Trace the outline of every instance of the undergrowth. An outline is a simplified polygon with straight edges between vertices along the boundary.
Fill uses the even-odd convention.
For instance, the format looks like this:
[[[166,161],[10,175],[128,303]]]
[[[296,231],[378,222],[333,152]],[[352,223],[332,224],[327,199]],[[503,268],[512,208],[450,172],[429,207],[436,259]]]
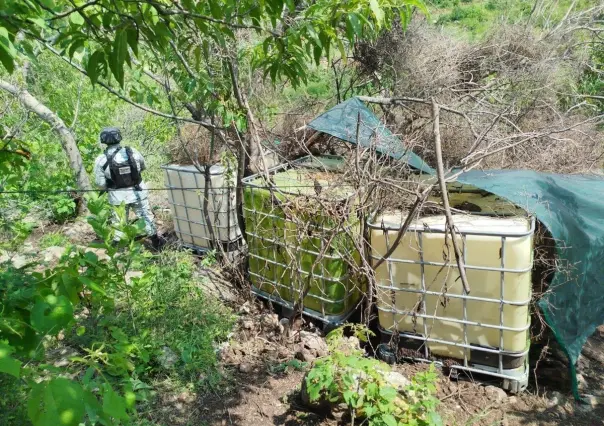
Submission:
[[[363,356],[363,351],[344,337],[344,326],[329,333],[327,340],[330,354],[316,362],[306,377],[306,388],[311,401],[318,402],[327,402],[334,405],[344,403],[348,408],[351,418],[351,424],[355,424],[355,419],[363,420],[358,423],[375,426],[433,426],[442,425],[442,421],[436,410],[438,400],[435,396],[437,376],[433,365],[428,371],[416,374],[407,386],[402,389],[395,388],[387,377],[389,366],[381,361]],[[353,325],[352,328],[359,339],[364,340],[372,333],[362,325]]]
[[[172,391],[188,389],[194,392],[206,392],[218,387],[225,379],[218,369],[215,346],[227,338],[235,320],[232,313],[215,300],[211,300],[201,292],[189,254],[168,250],[156,256],[146,251],[135,239],[144,225],[140,222],[128,224],[123,209],[117,209],[120,225],[113,227],[109,218],[113,212],[103,198],[91,197],[88,203],[91,214],[89,222],[102,242],[93,246],[106,252],[108,259],[92,251],[70,247],[57,266],[39,272],[42,265],[34,264],[18,270],[8,264],[0,270],[0,384],[5,396],[0,403],[0,424],[58,425],[142,423],[155,420],[158,385],[164,391],[168,382]],[[111,243],[117,229],[125,235],[116,247]],[[49,236],[45,244],[59,243],[57,236]]]

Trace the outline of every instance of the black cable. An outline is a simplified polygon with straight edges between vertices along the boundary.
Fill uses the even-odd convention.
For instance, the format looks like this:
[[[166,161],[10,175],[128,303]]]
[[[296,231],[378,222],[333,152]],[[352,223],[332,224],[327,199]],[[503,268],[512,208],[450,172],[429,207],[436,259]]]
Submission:
[[[108,190],[96,189],[85,190],[79,189],[49,190],[24,190],[4,191],[0,191],[0,195],[5,194],[50,194],[73,193],[102,192],[103,191],[113,192],[118,191],[131,191],[133,188],[124,188],[120,189],[112,189]],[[203,190],[203,188],[195,187],[173,187],[169,188],[148,188],[142,191],[160,191],[183,190]],[[212,190],[221,189],[231,189],[233,190],[241,188],[270,189],[270,186],[249,185],[241,185],[243,186],[211,187]],[[279,187],[279,189],[284,190],[291,188],[315,188],[315,184],[311,185],[288,185],[283,187]],[[353,186],[348,184],[346,185],[336,185],[339,187],[351,187]]]

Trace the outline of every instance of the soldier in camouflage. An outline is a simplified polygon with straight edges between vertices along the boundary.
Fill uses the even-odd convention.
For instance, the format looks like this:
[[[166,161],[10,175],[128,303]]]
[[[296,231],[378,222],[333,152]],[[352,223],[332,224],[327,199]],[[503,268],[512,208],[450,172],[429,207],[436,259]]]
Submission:
[[[95,183],[100,189],[107,190],[109,203],[115,206],[124,203],[126,207],[126,215],[128,216],[130,210],[134,210],[136,217],[144,220],[146,233],[150,238],[154,248],[160,248],[162,241],[158,236],[153,214],[148,199],[148,191],[140,173],[145,170],[145,161],[141,154],[135,149],[120,144],[122,139],[120,129],[113,127],[109,127],[102,130],[100,136],[100,141],[107,146],[105,152],[96,159],[94,169]],[[118,240],[121,235],[117,234]]]

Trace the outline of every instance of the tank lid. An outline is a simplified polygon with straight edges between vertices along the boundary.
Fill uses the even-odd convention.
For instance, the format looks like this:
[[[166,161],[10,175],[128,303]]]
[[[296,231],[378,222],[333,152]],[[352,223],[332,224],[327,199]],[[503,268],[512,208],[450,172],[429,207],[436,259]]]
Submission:
[[[526,234],[530,234],[532,229],[532,221],[530,218],[518,217],[495,217],[475,215],[458,215],[453,215],[454,226],[460,233],[511,236],[516,236]],[[443,215],[418,218],[414,220],[411,226],[411,230],[421,230],[441,232],[445,231],[446,217]],[[404,212],[395,212],[388,214],[383,214],[370,224],[375,228],[383,228],[392,230],[396,230],[400,229],[406,217]]]
[[[168,164],[161,167],[164,168],[162,169],[194,173],[200,173],[200,168],[202,172],[205,172],[206,167],[208,166],[200,165],[199,169],[193,165]],[[220,175],[224,173],[224,166],[217,164],[210,166],[210,175]]]

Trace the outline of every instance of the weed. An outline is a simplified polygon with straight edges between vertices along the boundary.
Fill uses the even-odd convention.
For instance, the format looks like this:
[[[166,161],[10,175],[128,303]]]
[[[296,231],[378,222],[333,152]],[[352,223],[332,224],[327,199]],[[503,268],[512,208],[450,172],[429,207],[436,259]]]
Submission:
[[[58,232],[51,232],[53,233],[44,234],[39,242],[40,247],[43,249],[54,246],[58,246],[62,247],[66,246],[69,242],[67,238],[62,234]]]
[[[435,410],[439,400],[435,398],[437,375],[433,366],[427,371],[416,375],[408,385],[401,392],[391,386],[385,376],[389,367],[384,363],[375,359],[363,357],[363,352],[356,347],[352,347],[348,339],[344,338],[343,326],[331,332],[327,339],[331,354],[317,361],[306,377],[306,388],[311,401],[326,400],[333,404],[346,403],[354,423],[354,418],[365,419],[369,425],[382,426],[411,425],[423,426],[442,425],[442,420]],[[351,328],[359,339],[366,339],[371,332],[361,325],[356,325]]]

